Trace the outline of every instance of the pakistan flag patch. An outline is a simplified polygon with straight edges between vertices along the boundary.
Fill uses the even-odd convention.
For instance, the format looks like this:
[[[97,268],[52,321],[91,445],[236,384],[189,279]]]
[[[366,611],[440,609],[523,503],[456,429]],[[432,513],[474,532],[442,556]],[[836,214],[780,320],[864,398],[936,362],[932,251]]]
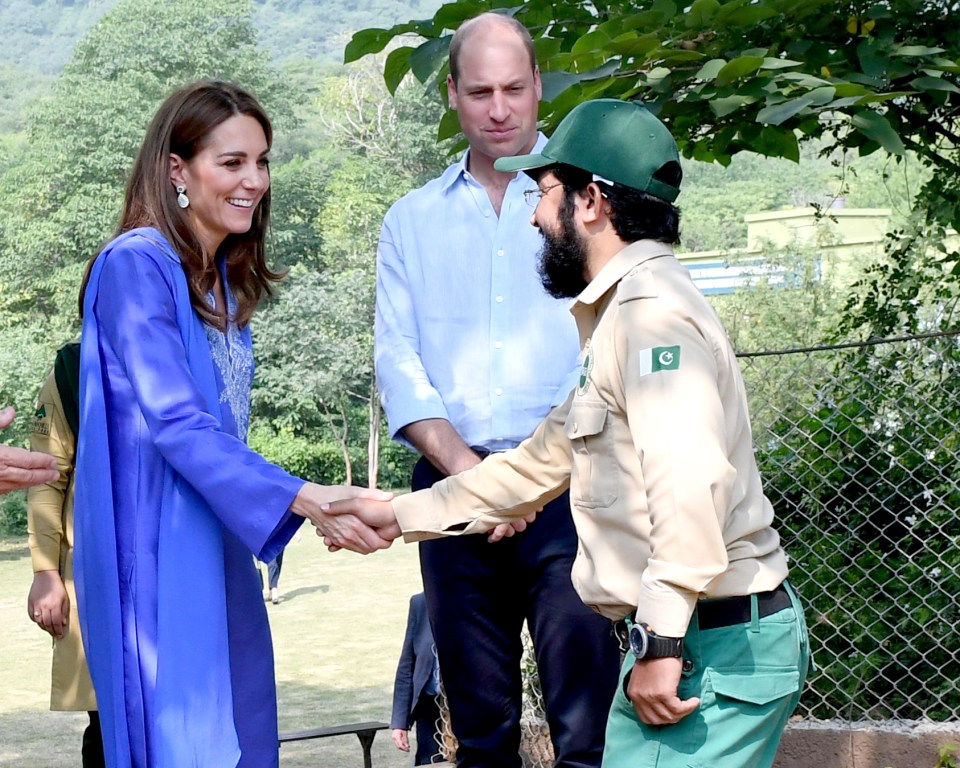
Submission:
[[[640,375],[645,376],[659,371],[676,370],[680,368],[680,356],[681,350],[679,345],[674,346],[658,347],[643,349],[639,351]]]
[[[38,406],[35,412],[35,418],[42,419],[46,417],[45,405],[42,403],[38,405]]]

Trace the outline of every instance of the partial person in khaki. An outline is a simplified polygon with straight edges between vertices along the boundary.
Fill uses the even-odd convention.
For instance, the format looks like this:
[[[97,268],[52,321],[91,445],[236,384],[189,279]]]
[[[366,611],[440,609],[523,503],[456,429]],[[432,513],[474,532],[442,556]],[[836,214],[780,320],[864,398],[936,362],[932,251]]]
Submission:
[[[568,487],[579,541],[572,581],[582,600],[613,623],[627,653],[607,725],[603,768],[770,767],[784,727],[797,704],[809,662],[808,636],[797,596],[786,582],[788,568],[754,458],[745,390],[734,353],[722,325],[672,251],[679,238],[679,210],[674,206],[682,176],[676,144],[666,127],[640,104],[607,99],[582,103],[570,113],[538,154],[498,159],[496,169],[526,172],[537,179],[534,221],[546,240],[539,262],[542,284],[552,295],[575,298],[572,309],[580,334],[582,361],[578,386],[517,449],[491,456],[480,465],[433,487],[383,504],[336,504],[333,509],[360,514],[384,538],[404,533],[406,540],[482,532],[536,509]]]
[[[56,457],[59,474],[57,481],[32,488],[28,493],[28,534],[34,575],[27,606],[30,619],[53,637],[53,659],[50,709],[57,711],[87,711],[91,722],[84,732],[82,746],[82,764],[84,768],[100,767],[105,764],[95,696],[82,645],[73,575],[74,501],[74,466],[78,404],[77,390],[79,357],[79,343],[71,343],[58,350],[56,365],[46,379],[39,394],[31,443],[31,448]]]

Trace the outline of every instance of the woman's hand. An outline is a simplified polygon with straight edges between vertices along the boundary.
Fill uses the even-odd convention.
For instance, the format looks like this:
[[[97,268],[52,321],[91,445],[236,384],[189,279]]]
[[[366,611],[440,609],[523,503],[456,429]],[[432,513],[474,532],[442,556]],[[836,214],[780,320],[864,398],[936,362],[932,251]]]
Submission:
[[[70,600],[60,575],[55,569],[35,573],[33,583],[29,592],[27,608],[30,619],[53,637],[63,638],[67,625],[70,609]]]

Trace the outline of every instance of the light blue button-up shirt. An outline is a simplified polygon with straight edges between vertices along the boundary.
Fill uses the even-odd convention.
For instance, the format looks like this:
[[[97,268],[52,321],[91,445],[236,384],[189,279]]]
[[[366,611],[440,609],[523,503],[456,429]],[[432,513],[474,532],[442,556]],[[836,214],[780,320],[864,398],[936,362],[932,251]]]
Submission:
[[[378,249],[375,342],[376,369],[382,401],[393,437],[405,443],[398,432],[407,425],[427,418],[446,418],[467,444],[497,450],[513,447],[533,432],[550,408],[564,401],[578,375],[579,341],[568,300],[555,300],[544,291],[536,269],[542,239],[530,220],[533,210],[523,199],[523,190],[535,187],[533,179],[519,172],[506,189],[499,218],[483,186],[466,171],[466,155],[438,178],[401,198],[386,214]],[[541,134],[534,151],[539,151],[547,140]]]

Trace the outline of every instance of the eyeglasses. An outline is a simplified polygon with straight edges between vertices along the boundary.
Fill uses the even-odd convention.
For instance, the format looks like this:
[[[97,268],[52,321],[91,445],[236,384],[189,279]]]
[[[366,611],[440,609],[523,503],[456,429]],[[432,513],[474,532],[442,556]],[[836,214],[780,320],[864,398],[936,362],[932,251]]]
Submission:
[[[532,207],[536,207],[539,203],[540,199],[555,187],[563,186],[562,181],[543,188],[537,187],[538,188],[524,190],[523,194],[525,202]]]

